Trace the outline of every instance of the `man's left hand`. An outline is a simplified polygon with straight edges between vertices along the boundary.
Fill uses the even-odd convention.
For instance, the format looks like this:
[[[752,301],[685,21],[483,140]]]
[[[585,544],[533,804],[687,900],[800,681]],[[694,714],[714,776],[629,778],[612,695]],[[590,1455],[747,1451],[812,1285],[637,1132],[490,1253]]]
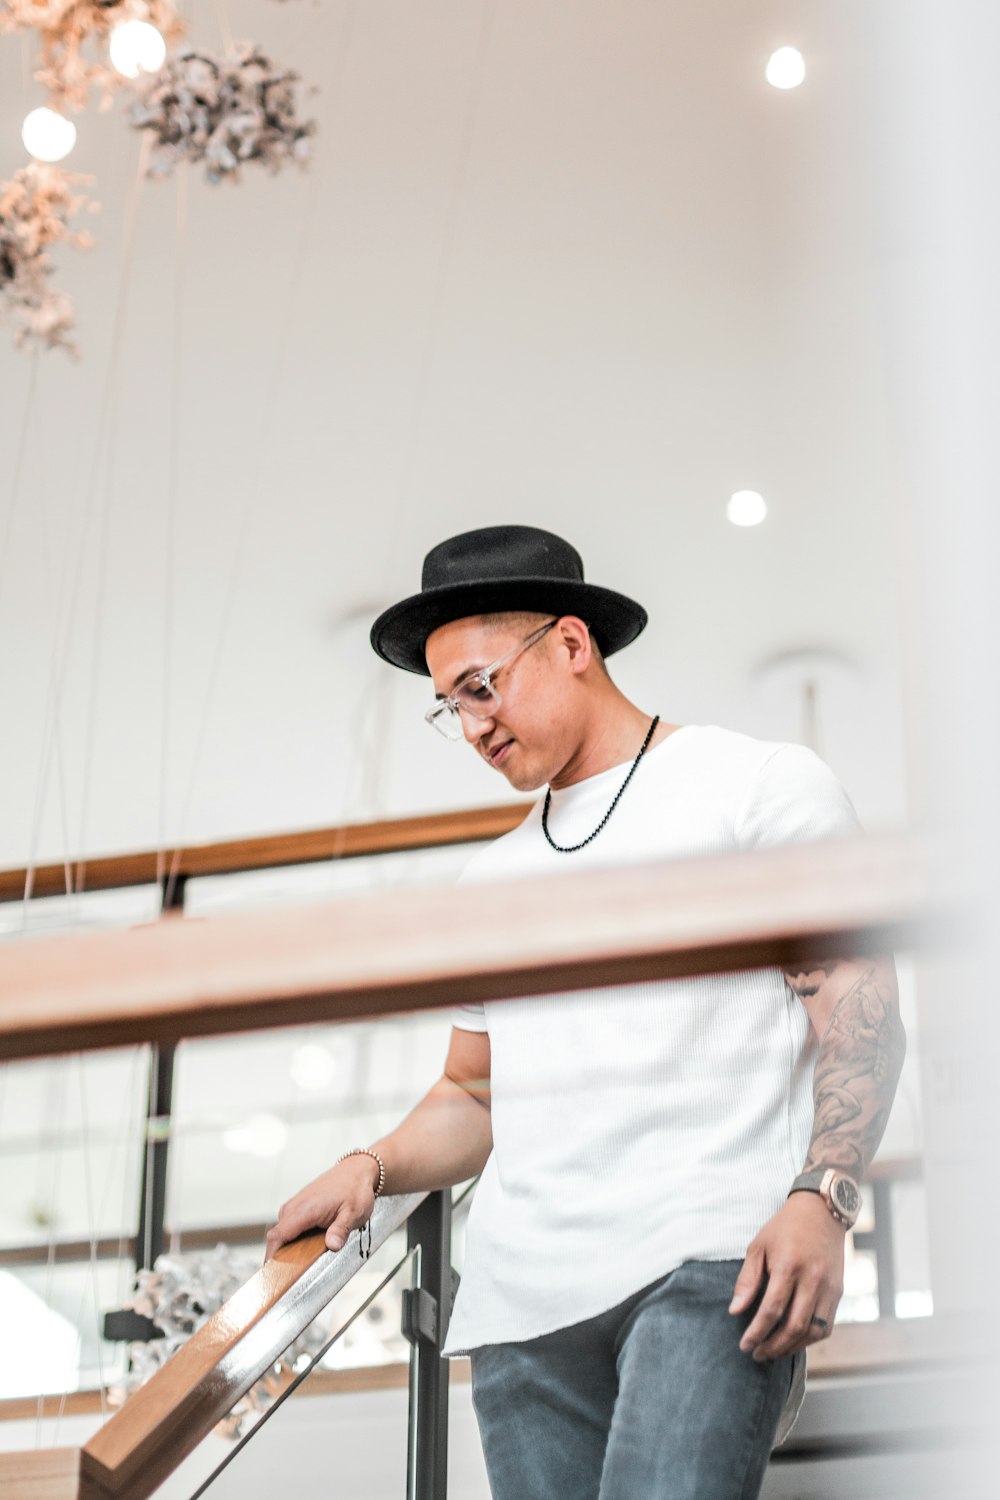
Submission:
[[[845,1229],[837,1223],[818,1194],[806,1191],[795,1192],[752,1241],[737,1280],[729,1312],[734,1315],[745,1314],[760,1296],[760,1305],[741,1339],[740,1348],[758,1362],[794,1353],[830,1335],[843,1289]]]

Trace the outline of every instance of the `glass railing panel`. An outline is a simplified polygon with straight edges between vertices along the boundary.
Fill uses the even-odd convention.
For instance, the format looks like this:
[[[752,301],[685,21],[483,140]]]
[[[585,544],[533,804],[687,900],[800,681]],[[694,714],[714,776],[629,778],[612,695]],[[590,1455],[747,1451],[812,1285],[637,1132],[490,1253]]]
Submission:
[[[133,1275],[131,1260],[94,1262],[0,1268],[0,1320],[4,1357],[0,1365],[0,1400],[37,1400],[37,1419],[57,1418],[66,1412],[68,1395],[82,1391],[105,1393],[125,1376],[125,1347],[105,1341],[101,1335],[104,1309],[118,1305],[128,1294]],[[55,1447],[60,1437],[48,1426],[45,1442]],[[4,1446],[5,1423],[0,1421],[0,1447]]]
[[[344,1150],[370,1142],[395,1126],[440,1075],[447,1049],[451,1020],[443,1013],[340,1026],[315,1027],[184,1042],[177,1052],[166,1223],[173,1233],[213,1225],[274,1222],[281,1203],[330,1166]]]
[[[31,1061],[10,1062],[0,1066],[0,1173],[5,1188],[0,1198],[0,1249],[134,1233],[148,1075],[148,1048],[137,1048]]]
[[[118,1379],[122,1368],[121,1348],[100,1338],[103,1312],[119,1305],[133,1284],[132,1242],[137,1224],[145,1123],[149,1049],[137,1048],[7,1064],[0,1067],[0,1326],[6,1357],[0,1370],[0,1399],[52,1396],[101,1387]]]
[[[352,1280],[294,1348],[299,1349],[292,1371],[284,1368],[265,1378],[157,1491],[158,1500],[242,1500],[248,1492],[286,1494],[291,1483],[301,1492],[405,1496],[407,1444],[407,1389],[401,1369],[410,1350],[400,1331],[402,1293],[413,1281],[415,1255],[406,1253],[404,1230],[399,1230],[359,1269]],[[388,1371],[389,1379],[378,1382],[377,1368]]]

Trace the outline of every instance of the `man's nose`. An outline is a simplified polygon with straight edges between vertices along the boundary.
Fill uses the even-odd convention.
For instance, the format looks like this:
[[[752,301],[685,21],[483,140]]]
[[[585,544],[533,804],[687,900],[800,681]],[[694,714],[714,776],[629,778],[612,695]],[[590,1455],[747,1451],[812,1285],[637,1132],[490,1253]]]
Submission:
[[[482,718],[460,709],[459,713],[464,735],[467,742],[474,746],[478,745],[479,741],[496,726],[494,717]]]

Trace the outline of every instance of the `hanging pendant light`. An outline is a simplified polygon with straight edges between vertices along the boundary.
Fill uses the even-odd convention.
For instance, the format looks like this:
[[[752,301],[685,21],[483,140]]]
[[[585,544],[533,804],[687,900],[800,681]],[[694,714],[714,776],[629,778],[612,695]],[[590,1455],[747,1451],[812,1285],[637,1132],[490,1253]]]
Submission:
[[[46,106],[42,106],[30,112],[23,122],[21,135],[23,143],[30,155],[40,162],[53,163],[63,160],[72,151],[77,139],[77,130],[72,121]]]
[[[109,41],[109,51],[112,64],[118,73],[129,79],[135,79],[142,73],[156,73],[162,66],[166,57],[166,44],[162,35],[152,24],[141,20],[131,19],[121,23],[112,30]]]

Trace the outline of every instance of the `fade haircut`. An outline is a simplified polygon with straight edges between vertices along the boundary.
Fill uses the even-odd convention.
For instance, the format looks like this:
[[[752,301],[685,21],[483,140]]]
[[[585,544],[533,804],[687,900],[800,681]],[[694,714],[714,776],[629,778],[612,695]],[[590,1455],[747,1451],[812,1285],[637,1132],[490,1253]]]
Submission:
[[[484,627],[491,633],[508,629],[523,630],[526,636],[539,628],[552,617],[551,612],[513,611],[487,613],[480,617]],[[595,637],[588,627],[594,660],[603,674],[609,676],[603,654]]]

